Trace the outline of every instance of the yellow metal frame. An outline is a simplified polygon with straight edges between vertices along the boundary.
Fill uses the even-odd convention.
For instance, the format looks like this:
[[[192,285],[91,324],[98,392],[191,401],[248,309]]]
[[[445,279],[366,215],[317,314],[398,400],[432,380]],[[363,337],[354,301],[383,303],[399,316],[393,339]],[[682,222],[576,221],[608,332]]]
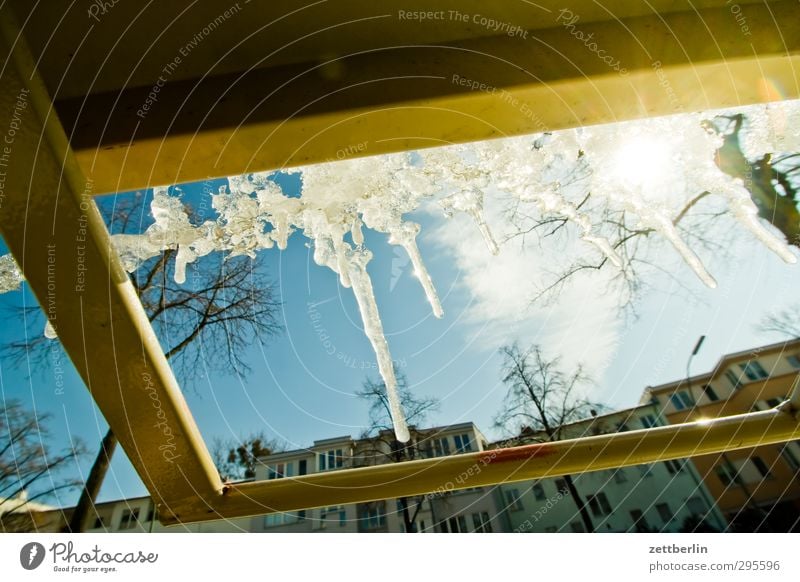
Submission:
[[[0,115],[2,123],[14,117],[21,126],[5,153],[9,157],[4,196],[0,201],[0,230],[64,347],[153,498],[162,523],[190,522],[412,495],[630,465],[800,439],[797,389],[787,404],[769,411],[661,428],[365,468],[352,469],[265,482],[223,485],[156,337],[114,249],[91,197],[119,187],[144,187],[153,181],[204,178],[208,152],[227,138],[237,140],[236,155],[214,169],[226,174],[336,158],[336,148],[348,143],[336,126],[347,127],[351,140],[398,137],[427,127],[430,139],[462,141],[537,129],[517,121],[483,93],[427,97],[410,95],[392,125],[384,126],[386,106],[367,103],[293,121],[283,120],[271,154],[253,158],[245,155],[265,126],[257,123],[240,129],[253,137],[225,136],[211,130],[194,136],[172,135],[165,127],[156,141],[74,150],[20,30],[7,5],[0,9],[4,55]],[[698,65],[687,51],[683,58],[672,53],[663,57],[665,75],[681,90],[701,85],[703,107],[727,105],[744,102],[774,99],[776,95],[763,91],[768,72],[784,85],[784,96],[798,97],[797,78],[800,21],[789,17],[780,42],[755,39],[747,51],[726,45],[719,56],[705,55]],[[552,128],[607,121],[622,117],[670,112],[675,106],[663,97],[662,78],[645,62],[623,82],[586,62],[587,77],[508,87],[520,100],[543,100],[542,110]],[[706,2],[704,26],[719,26],[718,37],[732,42],[729,11],[722,2]],[[766,14],[793,14],[793,2],[775,2],[766,7],[748,6],[754,21]],[[163,166],[160,151],[183,152],[188,171],[176,174]],[[368,154],[420,146],[421,141],[401,138],[391,144],[368,149]],[[628,115],[623,108],[632,95],[650,95],[647,106]],[[564,110],[552,100],[573,99],[591,89],[592,98]],[[300,147],[308,130],[329,135],[316,146]],[[675,25],[694,26],[689,14],[659,15]],[[501,49],[505,40],[480,38],[470,41]],[[463,120],[480,110],[492,123]],[[374,71],[391,68],[392,59],[371,63]],[[441,120],[442,115],[456,110],[459,125]],[[626,26],[646,28],[647,22],[633,16]],[[349,121],[368,118],[355,131]],[[654,40],[651,58],[661,58]],[[586,24],[601,31],[607,23]],[[592,112],[592,102],[604,105]],[[727,60],[725,49],[736,58]]]

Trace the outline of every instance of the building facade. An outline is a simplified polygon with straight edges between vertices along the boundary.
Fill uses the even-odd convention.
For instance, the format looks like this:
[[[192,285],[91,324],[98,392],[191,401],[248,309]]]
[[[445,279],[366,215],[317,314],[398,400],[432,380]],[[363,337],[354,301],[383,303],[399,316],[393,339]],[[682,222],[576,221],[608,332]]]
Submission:
[[[654,404],[661,417],[673,424],[747,413],[776,406],[785,400],[800,380],[800,339],[723,356],[711,372],[675,382],[646,388],[642,400]],[[785,444],[756,447],[712,455],[693,456],[693,461],[718,505],[735,531],[800,531],[800,441],[793,441]]]
[[[509,524],[498,511],[496,487],[482,487],[400,499],[389,499],[368,503],[352,504],[282,513],[275,513],[253,518],[250,531],[311,532],[414,532],[419,533],[442,532],[486,532],[509,531]],[[482,451],[487,447],[487,440],[472,422],[422,430],[411,427],[411,442],[399,447],[390,431],[382,431],[374,437],[354,439],[348,436],[316,441],[312,447],[279,453],[262,458],[256,473],[256,479],[278,479],[314,473],[424,458],[432,458]]]
[[[722,531],[727,525],[693,464],[683,459],[572,475],[573,484],[588,512],[594,532],[639,532]],[[499,510],[506,515],[512,531],[521,533],[586,532],[587,527],[564,477],[556,477],[500,486],[502,504]],[[610,433],[651,428],[661,424],[656,407],[648,404],[587,419],[567,425],[562,432],[564,438],[578,438]],[[519,439],[519,444],[541,441],[539,434],[533,433]]]

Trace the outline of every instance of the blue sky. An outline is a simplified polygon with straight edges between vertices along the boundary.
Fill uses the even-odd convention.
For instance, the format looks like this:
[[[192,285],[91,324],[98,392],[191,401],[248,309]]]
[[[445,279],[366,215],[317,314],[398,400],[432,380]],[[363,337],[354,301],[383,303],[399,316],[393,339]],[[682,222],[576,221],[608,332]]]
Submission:
[[[757,332],[756,325],[767,311],[789,306],[797,286],[800,267],[786,265],[746,234],[737,235],[726,256],[702,256],[720,284],[716,290],[706,289],[667,247],[657,258],[674,279],[653,273],[648,281],[655,290],[637,300],[638,319],[622,316],[596,279],[579,279],[554,305],[529,307],[532,287],[546,268],[562,258],[561,251],[504,247],[499,257],[490,257],[472,222],[461,215],[449,220],[428,208],[412,217],[423,225],[418,245],[443,302],[445,317],[434,319],[404,251],[386,244],[385,236],[366,231],[366,245],[375,253],[369,268],[389,344],[399,369],[406,374],[415,393],[442,399],[441,410],[430,418],[431,425],[473,421],[491,438],[503,436],[490,426],[504,396],[497,350],[505,341],[540,342],[551,355],[561,355],[565,366],[583,363],[596,380],[590,396],[615,408],[636,404],[645,386],[673,380],[684,376],[687,358],[700,334],[708,338],[692,366],[693,374],[708,370],[722,354],[776,341],[781,338]],[[367,421],[367,404],[353,396],[367,375],[377,378],[374,354],[364,334],[352,292],[341,287],[334,272],[315,264],[303,233],[294,233],[285,251],[263,251],[266,269],[280,292],[283,333],[265,344],[252,346],[246,355],[253,369],[249,377],[213,376],[202,383],[185,387],[187,400],[205,438],[237,438],[260,429],[293,447],[308,445],[314,440],[361,432]],[[0,361],[2,398],[17,398],[39,411],[54,414],[50,426],[58,445],[80,437],[93,452],[76,470],[86,473],[107,426],[74,370],[67,364],[64,396],[52,396],[53,371],[16,370]],[[120,449],[115,458],[100,497],[104,500],[147,493]],[[34,300],[24,284],[22,291],[0,296],[0,307]],[[502,231],[501,206],[489,201],[486,210],[488,222]],[[12,323],[0,329],[0,341],[22,337],[22,323]],[[201,199],[203,184],[182,186],[185,198],[195,203]],[[289,191],[296,191],[298,179],[278,178]],[[59,500],[64,504],[75,503],[75,493]]]

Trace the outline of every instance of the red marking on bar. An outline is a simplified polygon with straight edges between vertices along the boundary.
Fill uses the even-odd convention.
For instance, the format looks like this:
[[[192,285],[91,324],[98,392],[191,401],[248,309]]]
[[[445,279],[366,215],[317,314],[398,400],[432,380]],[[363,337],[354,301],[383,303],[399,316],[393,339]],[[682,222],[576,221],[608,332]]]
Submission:
[[[527,460],[532,458],[546,456],[555,454],[556,450],[551,444],[544,443],[511,448],[486,451],[481,454],[480,460],[483,464]]]

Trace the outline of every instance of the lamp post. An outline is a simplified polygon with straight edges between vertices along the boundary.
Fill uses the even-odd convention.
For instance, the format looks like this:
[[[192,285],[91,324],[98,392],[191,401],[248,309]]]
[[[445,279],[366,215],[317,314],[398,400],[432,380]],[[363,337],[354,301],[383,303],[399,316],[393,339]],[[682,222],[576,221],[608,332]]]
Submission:
[[[691,396],[691,385],[690,366],[693,359],[699,351],[706,337],[705,335],[701,335],[695,345],[693,350],[690,355],[687,361],[686,368],[686,372],[687,388]]]

